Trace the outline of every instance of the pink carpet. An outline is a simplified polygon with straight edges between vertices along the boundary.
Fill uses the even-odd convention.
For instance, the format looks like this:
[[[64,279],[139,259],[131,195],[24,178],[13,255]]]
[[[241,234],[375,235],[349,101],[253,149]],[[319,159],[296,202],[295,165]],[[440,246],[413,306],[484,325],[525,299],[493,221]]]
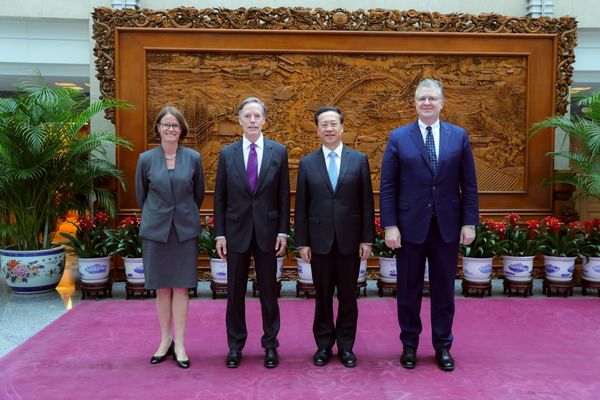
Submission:
[[[597,398],[600,391],[598,372],[600,365],[600,299],[458,299],[453,354],[458,364],[454,372],[442,372],[436,366],[430,342],[428,300],[424,300],[424,328],[416,370],[405,370],[399,364],[400,346],[395,303],[393,299],[360,299],[359,334],[355,348],[359,363],[355,369],[344,368],[335,357],[327,367],[317,368],[312,365],[311,356],[315,350],[311,330],[314,300],[280,300],[282,316],[280,367],[266,370],[262,365],[263,354],[259,342],[261,328],[259,302],[249,299],[247,310],[250,331],[241,366],[233,370],[225,368],[224,359],[227,352],[224,321],[225,301],[192,300],[186,348],[192,363],[190,370],[179,369],[171,359],[157,365],[150,365],[149,359],[158,344],[159,332],[153,301],[95,301],[83,302],[0,360],[0,399],[351,399],[586,399]]]

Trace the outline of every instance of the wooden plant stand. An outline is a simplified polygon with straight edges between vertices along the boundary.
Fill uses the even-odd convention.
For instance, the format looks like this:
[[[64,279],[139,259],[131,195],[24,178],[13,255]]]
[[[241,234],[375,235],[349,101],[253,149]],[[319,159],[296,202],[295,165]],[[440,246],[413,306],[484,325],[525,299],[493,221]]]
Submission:
[[[147,296],[150,297],[156,297],[156,290],[152,289],[145,289],[145,283],[141,282],[137,283],[126,281],[125,287],[126,293],[126,300],[129,300],[130,298],[134,298],[136,294],[140,294],[140,298],[143,299]]]
[[[378,296],[381,297],[383,296],[385,290],[386,291],[391,290],[393,296],[396,296],[397,290],[397,283],[395,282],[389,282],[379,279],[377,282],[378,292]]]
[[[524,291],[523,292],[524,299],[528,297],[528,295],[533,295],[533,279],[526,281],[514,281],[507,279],[505,276],[503,279],[503,294],[507,294],[510,298],[514,289],[515,294],[519,294],[520,291]]]
[[[469,281],[463,278],[462,281],[462,293],[465,297],[469,297],[471,291],[473,291],[482,298],[486,294],[491,297],[491,291],[492,287],[491,280],[484,282],[475,282]]]
[[[559,294],[562,293],[563,297],[567,298],[569,295],[573,295],[574,282],[572,279],[569,281],[554,281],[544,278],[543,283],[543,292],[548,296],[546,297],[551,297],[553,289]]]
[[[93,283],[81,282],[80,286],[82,293],[82,300],[86,300],[86,295],[96,293],[96,301],[102,296],[112,298],[112,285],[113,283],[111,279],[107,279],[105,282],[97,283]]]
[[[589,289],[598,291],[598,297],[600,297],[600,282],[590,281],[586,280],[583,278],[581,278],[582,290],[582,295],[585,296],[587,295],[587,290]]]
[[[252,280],[252,287],[253,297],[256,297],[257,293],[261,290],[260,289],[257,281],[256,278]],[[282,285],[281,281],[278,281],[276,287],[277,293],[277,297],[280,298],[281,297],[281,293]]]
[[[300,292],[304,292],[304,298],[307,299],[310,293],[316,293],[316,290],[313,283],[311,282],[302,282],[298,279],[296,286],[296,297],[300,297]]]
[[[356,292],[357,296],[358,299],[360,296],[361,289],[363,290],[363,294],[365,298],[367,295],[367,283],[366,279],[360,282],[357,282]]]
[[[212,298],[215,299],[217,298],[217,293],[220,292],[227,294],[228,290],[227,285],[227,283],[220,283],[216,282],[213,280],[211,280],[210,288],[212,292]]]

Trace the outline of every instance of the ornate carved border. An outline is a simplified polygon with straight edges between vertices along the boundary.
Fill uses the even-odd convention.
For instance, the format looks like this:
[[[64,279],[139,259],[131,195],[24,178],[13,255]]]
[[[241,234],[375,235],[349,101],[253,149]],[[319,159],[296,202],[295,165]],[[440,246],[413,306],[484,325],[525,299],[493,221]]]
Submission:
[[[121,27],[166,28],[299,30],[391,31],[404,32],[454,32],[483,33],[554,34],[557,39],[556,113],[562,114],[566,112],[569,90],[572,80],[577,23],[573,17],[554,18],[508,17],[495,14],[445,14],[425,12],[377,9],[349,11],[342,9],[331,10],[303,8],[239,8],[234,10],[219,8],[200,9],[182,7],[169,10],[112,10],[108,8],[96,8],[93,13],[93,39],[97,41],[94,47],[95,62],[102,98],[115,98],[115,29]],[[115,122],[115,110],[110,108],[104,117]]]

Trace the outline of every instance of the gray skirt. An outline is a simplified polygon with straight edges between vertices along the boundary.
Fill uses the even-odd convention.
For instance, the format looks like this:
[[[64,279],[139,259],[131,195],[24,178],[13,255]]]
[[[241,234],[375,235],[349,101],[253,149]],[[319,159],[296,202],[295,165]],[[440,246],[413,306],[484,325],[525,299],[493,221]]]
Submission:
[[[144,267],[146,289],[173,288],[196,288],[198,283],[198,272],[197,268],[198,260],[198,238],[194,238],[183,242],[179,241],[174,225],[172,225],[170,231],[167,243],[165,243],[144,239],[142,243]]]

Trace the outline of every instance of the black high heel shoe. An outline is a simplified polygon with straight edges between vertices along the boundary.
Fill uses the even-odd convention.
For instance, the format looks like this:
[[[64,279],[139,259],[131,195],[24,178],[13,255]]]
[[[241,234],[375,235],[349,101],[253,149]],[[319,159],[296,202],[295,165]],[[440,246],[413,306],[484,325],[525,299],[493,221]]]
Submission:
[[[173,360],[175,360],[177,364],[180,368],[186,369],[190,367],[190,361],[189,359],[184,361],[180,360],[177,359],[176,353],[174,349],[173,350]]]
[[[174,341],[172,341],[167,351],[164,355],[160,356],[152,356],[151,360],[151,364],[157,364],[163,362],[166,358],[168,356],[174,354]]]

